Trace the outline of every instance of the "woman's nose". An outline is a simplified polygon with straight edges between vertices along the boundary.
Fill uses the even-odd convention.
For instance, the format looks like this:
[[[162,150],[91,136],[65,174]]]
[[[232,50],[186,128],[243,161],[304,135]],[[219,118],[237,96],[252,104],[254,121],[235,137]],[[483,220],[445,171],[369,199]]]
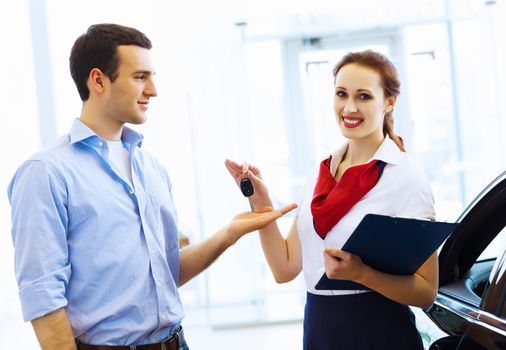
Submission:
[[[348,99],[345,104],[343,110],[346,113],[352,113],[357,111],[356,106],[353,100],[352,99]]]

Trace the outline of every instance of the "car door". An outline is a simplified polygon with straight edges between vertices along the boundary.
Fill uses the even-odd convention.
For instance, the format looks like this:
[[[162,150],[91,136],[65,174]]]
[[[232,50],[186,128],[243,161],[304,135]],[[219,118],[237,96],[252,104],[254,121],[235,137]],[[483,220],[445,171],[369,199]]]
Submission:
[[[451,336],[436,341],[430,349],[506,349],[506,319],[505,310],[506,288],[506,258],[505,254],[506,228],[506,171],[490,184],[471,204],[458,219],[459,226],[443,246],[439,255],[439,288],[436,302],[424,312],[442,329]],[[496,253],[491,256],[484,256],[484,252],[489,250],[495,247]]]

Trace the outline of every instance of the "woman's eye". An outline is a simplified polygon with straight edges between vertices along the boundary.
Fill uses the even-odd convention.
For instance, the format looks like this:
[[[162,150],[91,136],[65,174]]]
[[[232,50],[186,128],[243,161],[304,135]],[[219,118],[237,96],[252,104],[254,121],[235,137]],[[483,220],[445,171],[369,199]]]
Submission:
[[[336,91],[336,96],[343,97],[347,96],[345,95],[347,94],[343,91]]]
[[[367,94],[361,94],[357,97],[361,100],[370,100],[371,98],[371,96]]]

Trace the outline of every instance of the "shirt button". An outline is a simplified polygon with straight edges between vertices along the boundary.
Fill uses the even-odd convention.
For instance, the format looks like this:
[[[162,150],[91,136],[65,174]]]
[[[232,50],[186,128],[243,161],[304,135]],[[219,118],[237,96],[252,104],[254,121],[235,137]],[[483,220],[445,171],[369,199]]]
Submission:
[[[163,321],[164,319],[165,321],[166,317],[165,315],[161,315],[160,317]]]
[[[132,195],[134,194],[133,188],[132,190],[131,187],[129,190],[129,194]]]
[[[98,143],[99,147],[103,147],[104,145],[105,144],[101,141]]]

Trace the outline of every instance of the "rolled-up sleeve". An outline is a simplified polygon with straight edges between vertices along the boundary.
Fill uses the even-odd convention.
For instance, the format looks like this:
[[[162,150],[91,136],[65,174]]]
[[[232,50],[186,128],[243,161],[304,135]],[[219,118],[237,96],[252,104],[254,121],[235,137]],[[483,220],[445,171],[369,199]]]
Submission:
[[[58,174],[41,161],[32,160],[24,163],[17,171],[8,188],[8,194],[12,209],[12,235],[15,251],[15,272],[18,285],[24,320],[29,321],[42,316],[67,305],[65,294],[66,289],[71,273],[67,240],[67,231],[68,219],[66,206],[67,200],[67,193],[65,183]]]

